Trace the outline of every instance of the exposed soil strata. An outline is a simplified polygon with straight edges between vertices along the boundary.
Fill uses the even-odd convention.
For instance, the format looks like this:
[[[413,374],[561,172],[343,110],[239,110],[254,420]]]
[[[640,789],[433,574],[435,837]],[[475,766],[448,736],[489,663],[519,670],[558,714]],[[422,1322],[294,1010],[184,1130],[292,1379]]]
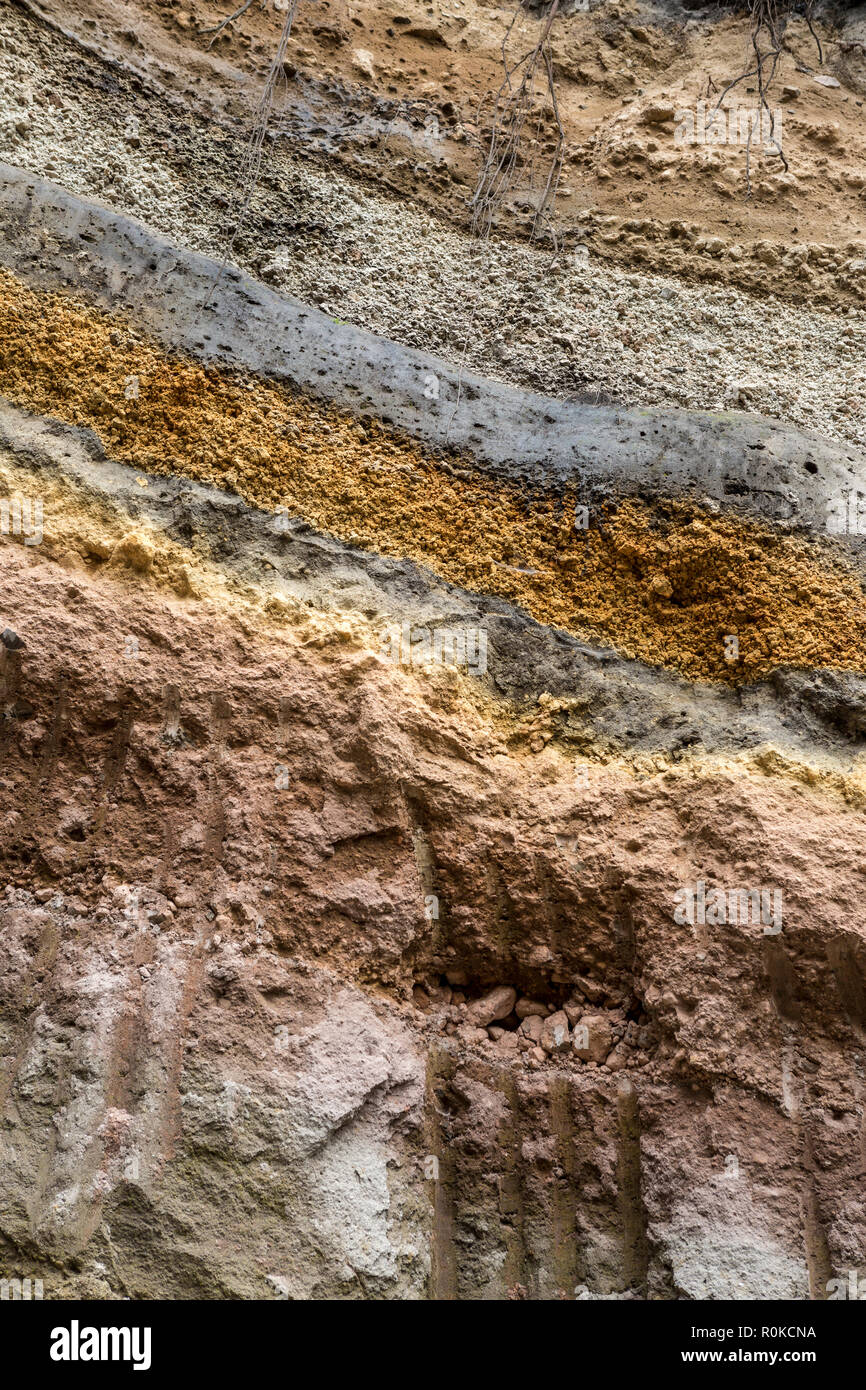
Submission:
[[[762,765],[810,781],[821,771],[847,799],[859,800],[858,756],[866,724],[866,680],[853,674],[777,671],[769,682],[746,686],[696,684],[586,644],[532,620],[520,609],[484,594],[470,594],[439,579],[428,567],[362,550],[314,532],[306,523],[246,507],[238,497],[174,476],[147,475],[111,461],[94,434],[40,419],[0,405],[0,443],[3,449],[0,497],[25,498],[37,491],[43,505],[41,550],[73,569],[133,574],[124,558],[146,555],[149,581],[181,597],[216,597],[221,607],[238,603],[243,611],[262,610],[272,624],[301,621],[307,626],[340,621],[344,640],[381,652],[402,625],[483,629],[487,634],[487,673],[461,677],[466,694],[490,707],[490,693],[508,702],[498,708],[507,741],[523,748],[552,740],[586,760],[615,754],[640,760],[660,753],[676,760],[702,753],[752,753]],[[139,537],[138,551],[122,544],[131,534]]]
[[[517,1],[408,0],[398,13],[365,0],[300,2],[256,190],[227,262],[234,184],[283,12],[257,2],[210,42],[229,0],[26,0],[0,14],[0,449],[0,1280],[41,1278],[46,1299],[817,1299],[866,1270],[864,1202],[866,695],[863,149],[866,19],[816,4],[823,62],[801,20],[792,20],[778,80],[787,161],[753,147],[747,201],[743,147],[682,144],[673,127],[741,69],[748,29],[729,5],[693,20],[677,0],[565,4],[551,34],[566,146],[555,252],[525,239],[536,215],[526,171],[552,153],[550,111],[521,155],[489,242],[472,241],[469,199],[491,128],[482,97],[501,72],[500,43]],[[517,16],[521,43],[538,30],[538,5]]]
[[[40,289],[73,291],[106,310],[131,316],[168,348],[219,366],[239,367],[311,392],[348,410],[394,424],[434,447],[468,450],[479,465],[491,464],[522,484],[545,487],[573,482],[596,493],[608,483],[633,494],[649,486],[701,495],[727,505],[735,504],[759,516],[826,529],[834,500],[866,489],[866,452],[855,446],[830,444],[819,435],[746,413],[633,409],[558,400],[501,385],[434,356],[341,323],[316,310],[275,293],[229,267],[179,249],[139,223],[72,196],[17,169],[0,167],[0,206],[7,234],[0,246],[0,258],[13,274]]]
[[[453,582],[517,602],[535,618],[585,638],[603,638],[627,654],[704,679],[743,679],[786,665],[862,670],[866,603],[857,573],[829,554],[821,561],[805,542],[729,516],[702,513],[674,499],[652,509],[629,499],[609,508],[597,527],[576,532],[573,518],[580,497],[563,489],[559,497],[534,499],[510,486],[453,474],[372,422],[368,431],[330,411],[291,399],[277,388],[239,381],[188,362],[167,360],[136,333],[62,299],[40,297],[5,277],[0,305],[0,388],[15,402],[97,430],[116,458],[157,473],[183,471],[194,477],[236,488],[248,501],[278,507],[360,545],[422,561]],[[726,634],[739,635],[738,660],[726,658]]]
[[[753,152],[754,197],[745,203],[745,141],[677,143],[674,113],[711,101],[744,68],[743,20],[711,13],[696,20],[679,5],[605,4],[592,13],[564,13],[554,28],[554,62],[567,141],[566,163],[557,201],[560,232],[590,243],[596,252],[613,260],[803,297],[840,292],[847,277],[842,265],[863,255],[855,250],[834,262],[839,237],[863,240],[863,108],[866,62],[855,47],[844,51],[845,30],[818,21],[827,64],[819,65],[814,41],[801,17],[792,21],[776,94],[790,167],[787,173],[775,153]],[[340,0],[299,7],[273,126],[277,149],[285,141],[463,224],[490,126],[490,96],[502,82],[501,44],[517,5],[459,4],[452,13],[412,0],[397,17],[378,4],[353,1],[351,18]],[[255,6],[214,41],[204,30],[226,18],[227,5],[197,4],[184,8],[90,0],[73,11],[56,0],[28,0],[27,8],[57,24],[91,52],[110,59],[158,93],[247,127],[274,51],[283,15]],[[528,191],[528,157],[523,159],[502,213],[501,229],[523,235],[533,224],[538,194]],[[528,13],[519,21],[515,52],[531,47],[540,19]],[[729,101],[735,124],[754,98],[736,90]],[[544,110],[537,145],[550,147],[554,122]],[[806,258],[786,253],[805,242]],[[813,74],[839,84],[825,87]],[[856,303],[863,286],[851,284]]]
[[[410,202],[380,187],[372,146],[355,178],[339,172],[329,145],[324,163],[303,157],[314,137],[308,129],[268,144],[259,184],[230,258],[253,276],[341,319],[448,359],[460,358],[478,372],[549,394],[699,409],[747,408],[841,439],[866,443],[862,410],[864,345],[863,262],[866,255],[866,217],[835,218],[826,245],[801,240],[828,207],[825,181],[801,226],[783,200],[748,257],[736,261],[722,251],[734,213],[751,221],[756,202],[712,192],[716,212],[691,200],[686,217],[657,226],[604,210],[618,187],[616,171],[588,225],[599,224],[591,248],[582,229],[581,249],[556,259],[519,241],[494,240],[480,248],[452,221],[431,220],[421,187]],[[143,220],[175,244],[215,256],[224,253],[232,234],[230,209],[248,132],[247,121],[217,121],[206,112],[209,82],[199,84],[195,107],[168,100],[153,69],[145,83],[91,57],[14,8],[0,12],[0,83],[9,93],[0,124],[0,158]],[[390,141],[426,134],[391,111],[380,115],[386,180],[397,162]],[[724,187],[712,166],[744,152],[706,148],[707,178]],[[359,94],[343,90],[337,100],[351,121]],[[464,214],[468,188],[446,180]],[[127,30],[142,35],[150,19],[138,13]],[[769,291],[803,298],[802,306],[769,299]],[[837,100],[829,89],[813,84],[818,103]],[[432,155],[424,148],[413,151],[412,168]],[[628,274],[602,261],[602,255],[624,264]],[[840,331],[836,314],[847,304],[847,320]],[[660,183],[667,202],[677,185]],[[724,288],[733,280],[753,293]],[[123,44],[124,63],[138,53]],[[240,92],[241,68],[230,75]]]
[[[161,598],[144,576],[70,574],[10,544],[4,545],[4,612],[26,645],[4,656],[6,698],[14,671],[15,718],[7,722],[3,757],[6,968],[3,1011],[7,1154],[2,1173],[8,1263],[42,1269],[52,1294],[194,1296],[423,1296],[433,1251],[459,1297],[492,1296],[520,1283],[531,1296],[554,1297],[574,1279],[593,1295],[804,1296],[809,1281],[799,1201],[804,1123],[819,1159],[817,1200],[834,1268],[845,1268],[863,1239],[847,1132],[859,1103],[862,947],[855,925],[862,819],[836,797],[774,776],[692,769],[639,781],[612,765],[581,795],[553,751],[530,761],[493,755],[496,738],[441,674],[423,699],[370,654],[304,645],[303,630],[274,644],[250,623],[223,625],[213,603]],[[616,1062],[638,1078],[633,1102],[595,1062],[504,1047],[453,1002],[504,980],[551,1010],[579,996],[576,1018],[604,1015],[609,1041],[629,1037]],[[778,881],[780,845],[787,846],[782,941],[751,925],[697,929],[672,923],[673,893],[695,872],[716,883]],[[434,1100],[452,1208],[443,1228],[425,1172]],[[308,1231],[325,1192],[342,1214],[312,1257]],[[39,1154],[40,1196],[35,1219],[21,1196]],[[739,1152],[745,1182],[727,1189],[726,1154]],[[428,844],[432,878],[418,869],[417,836]],[[425,918],[424,892],[438,896],[438,920]],[[124,632],[141,635],[138,656],[125,655]],[[277,763],[289,767],[286,790],[274,789]],[[422,1055],[436,1038],[427,1089]],[[40,1004],[26,1002],[37,971]],[[639,1131],[640,1197],[633,1188]],[[367,1177],[349,1180],[363,1153]],[[63,1144],[48,1139],[59,1114]],[[799,1117],[785,1114],[793,1087]],[[485,1238],[463,1243],[482,1221]]]

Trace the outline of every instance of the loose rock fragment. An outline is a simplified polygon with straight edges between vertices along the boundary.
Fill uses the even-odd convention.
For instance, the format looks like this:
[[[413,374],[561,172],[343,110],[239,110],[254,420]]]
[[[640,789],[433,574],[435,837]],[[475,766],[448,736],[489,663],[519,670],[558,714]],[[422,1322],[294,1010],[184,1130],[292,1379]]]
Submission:
[[[606,1017],[599,1015],[585,1015],[575,1029],[572,1044],[575,1055],[582,1060],[600,1063],[604,1061],[612,1047],[613,1037],[611,1026]]]
[[[541,1045],[545,1052],[552,1054],[567,1051],[570,1043],[570,1033],[568,1019],[564,1011],[558,1011],[544,1020],[541,1032]]]
[[[524,997],[517,1000],[514,1011],[519,1019],[525,1019],[534,1015],[543,1018],[550,1012],[548,1006],[536,1000]]]
[[[534,1043],[541,1042],[543,1030],[543,1021],[541,1017],[533,1014],[525,1017],[517,1030],[520,1036],[530,1040]]]
[[[480,1026],[485,1026],[508,1016],[512,1011],[516,1002],[517,996],[516,990],[507,986],[498,986],[471,1004],[468,1009],[468,1016],[472,1022]]]

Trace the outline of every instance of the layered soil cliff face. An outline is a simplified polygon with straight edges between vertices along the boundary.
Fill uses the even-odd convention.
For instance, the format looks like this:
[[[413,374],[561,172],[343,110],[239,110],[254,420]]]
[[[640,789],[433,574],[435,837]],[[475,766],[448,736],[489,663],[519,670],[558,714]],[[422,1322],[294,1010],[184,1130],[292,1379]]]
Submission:
[[[21,545],[5,547],[4,615],[27,645],[4,648],[3,850],[4,1236],[7,1263],[40,1274],[53,1295],[238,1296],[505,1296],[572,1297],[578,1284],[596,1295],[806,1297],[862,1249],[862,1039],[866,993],[859,911],[864,794],[850,777],[768,759],[590,760],[584,781],[553,738],[541,754],[447,667],[421,678],[399,671],[337,617],[287,610],[276,617],[188,558],[186,599],[156,581],[166,557],[143,568],[122,511],[110,526],[73,492],[51,500],[57,533],[38,556]],[[700,876],[713,885],[783,886],[782,931],[751,921],[705,925],[674,922],[677,891]],[[587,1027],[588,1056],[543,1038],[524,1051],[506,1015],[495,1042],[473,1002],[498,985],[537,1003],[537,1020],[565,1009],[574,1036]],[[103,564],[76,554],[84,527]]]
[[[586,381],[611,377],[619,407],[608,415],[564,374],[544,310],[549,255],[520,241],[520,208],[507,209],[502,228],[517,238],[479,251],[467,237],[466,183],[479,147],[468,114],[495,74],[495,51],[514,6],[300,6],[273,148],[231,266],[197,260],[221,216],[206,204],[242,143],[284,12],[256,4],[212,46],[198,31],[230,7],[40,0],[3,11],[0,62],[29,83],[4,100],[0,311],[0,1277],[41,1277],[48,1298],[823,1298],[831,1279],[865,1267],[866,936],[861,922],[866,796],[860,360],[865,320],[851,227],[861,208],[862,80],[851,28],[822,28],[835,88],[798,74],[788,150],[796,185],[764,170],[754,203],[744,204],[733,181],[691,165],[678,185],[648,113],[709,68],[718,84],[743,46],[742,20],[623,5],[563,14],[555,36],[571,162],[559,225],[567,242],[576,230],[624,303],[634,291],[658,329],[667,290],[706,307],[701,251],[634,228],[607,241],[583,235],[642,200],[648,225],[687,215],[710,238],[728,217],[744,254],[711,256],[720,293],[784,340],[799,324],[818,368],[775,424],[738,411],[699,413],[722,403],[649,363],[644,396],[584,338]],[[439,272],[471,263],[482,299],[486,277],[525,275],[530,361],[496,355],[472,309],[454,322],[409,267],[356,303],[355,327],[319,314],[288,366],[257,363],[224,305],[245,302],[263,338],[292,332],[259,282],[302,292],[296,261],[318,266],[351,200],[359,226],[423,227],[454,250]],[[273,213],[312,186],[336,192],[335,220],[286,226]],[[126,146],[132,171],[160,133],[152,187],[108,181],[104,151]],[[364,407],[321,366],[328,356],[364,363]],[[788,236],[785,200],[794,200],[808,255],[751,253]],[[451,372],[472,407],[457,449],[444,444],[439,404],[461,425]],[[534,438],[501,442],[496,426],[525,412],[540,423]],[[331,261],[335,297],[356,295],[353,257]],[[76,110],[83,134],[72,152],[58,121]],[[792,47],[805,66],[807,35],[793,26]],[[133,242],[153,279],[133,270]]]
[[[384,554],[412,557],[455,583],[517,602],[535,619],[698,678],[742,680],[788,664],[861,670],[866,606],[856,569],[818,543],[672,499],[663,507],[629,499],[607,507],[599,529],[575,529],[580,493],[576,484],[533,498],[517,485],[481,479],[437,461],[380,426],[361,430],[351,418],[293,398],[277,388],[205,370],[198,363],[169,359],[120,322],[29,291],[11,278],[0,277],[0,389],[9,401],[96,431],[112,457],[153,473],[178,472],[236,489],[247,501],[297,514],[337,537]],[[726,661],[725,634],[744,631],[738,662]]]
[[[485,146],[481,131],[466,148],[467,172],[462,183],[444,175],[448,197],[403,196],[395,174],[439,164],[427,149],[415,149],[405,167],[393,146],[419,135],[390,110],[357,159],[343,159],[367,78],[332,98],[347,130],[320,148],[324,128],[314,122],[286,130],[283,117],[302,110],[306,88],[296,75],[279,88],[257,189],[239,232],[233,220],[250,131],[249,109],[261,96],[262,73],[246,76],[252,50],[230,76],[238,112],[212,111],[220,87],[208,38],[174,24],[175,10],[127,5],[125,30],[143,39],[134,54],[108,21],[94,21],[84,50],[55,29],[22,24],[17,6],[0,11],[0,158],[142,219],[176,244],[230,259],[265,283],[325,309],[332,316],[474,367],[486,375],[558,395],[713,409],[747,407],[839,439],[866,443],[862,411],[866,280],[866,188],[845,187],[845,207],[835,205],[836,158],[830,152],[799,217],[774,201],[762,221],[763,194],[727,196],[715,175],[698,213],[694,186],[648,173],[643,184],[660,195],[665,222],[650,241],[623,204],[623,166],[611,165],[611,179],[579,195],[580,209],[601,220],[595,233],[567,225],[562,194],[555,203],[563,250],[515,238],[478,244],[468,236],[469,201]],[[181,98],[172,94],[152,62],[137,76],[165,24],[208,74]],[[827,88],[793,70],[803,102],[832,105],[833,123],[850,116],[850,141],[862,140],[863,95],[855,85]],[[693,74],[673,109],[693,110],[708,82],[702,58],[717,29],[701,24],[691,39]],[[688,155],[736,165],[742,177],[746,150],[737,144],[697,147]],[[270,58],[284,14],[255,8],[235,28],[267,22]],[[52,22],[84,38],[87,6],[63,6]],[[719,88],[742,69],[742,22],[733,52],[713,78]],[[296,19],[311,55],[322,4],[307,13],[303,0]],[[476,7],[478,23],[499,15],[496,48],[514,11]],[[625,36],[636,15],[605,8],[605,22]],[[660,155],[677,148],[670,119],[654,137]],[[430,95],[417,102],[421,134],[439,105]],[[800,171],[808,152],[786,142],[792,171]],[[722,251],[736,221],[734,246],[741,258]],[[588,84],[580,100],[594,101],[598,85]],[[577,14],[563,28],[585,25],[590,17]],[[95,51],[116,60],[107,65],[89,56]],[[785,142],[798,138],[787,122]],[[828,216],[826,241],[817,231]],[[418,37],[404,40],[426,52]],[[671,199],[686,203],[675,215]]]
[[[853,288],[863,273],[847,264],[865,252],[839,257],[847,240],[863,242],[865,63],[862,7],[827,7],[820,52],[802,16],[791,19],[776,87],[770,94],[789,163],[753,151],[754,197],[745,208],[746,142],[740,135],[740,113],[754,103],[747,82],[733,88],[724,110],[738,132],[734,140],[677,141],[676,112],[690,110],[698,132],[698,102],[709,111],[729,83],[749,69],[748,25],[719,7],[710,22],[673,0],[647,5],[616,3],[567,5],[551,36],[551,54],[566,145],[558,202],[559,228],[585,239],[601,257],[803,297]],[[463,223],[491,120],[492,96],[502,84],[502,41],[514,65],[536,42],[548,5],[481,4],[480,0],[404,0],[394,7],[361,0],[325,0],[297,9],[277,97],[274,128],[335,164],[424,204],[438,215]],[[225,122],[241,121],[257,107],[287,5],[254,2],[236,23],[213,32],[239,5],[87,0],[73,8],[58,0],[28,0],[28,7],[94,52],[121,64],[183,108],[213,111]],[[536,214],[520,176],[502,213],[502,227],[528,229]],[[556,128],[549,108],[530,132],[535,143],[526,163],[551,151]]]

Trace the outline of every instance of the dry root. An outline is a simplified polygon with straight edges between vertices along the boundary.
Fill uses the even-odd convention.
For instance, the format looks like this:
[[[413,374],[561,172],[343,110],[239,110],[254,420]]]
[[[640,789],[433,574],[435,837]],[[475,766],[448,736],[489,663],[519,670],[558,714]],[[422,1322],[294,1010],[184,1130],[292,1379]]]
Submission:
[[[787,26],[795,7],[795,0],[749,0],[750,20],[750,41],[754,63],[724,88],[711,114],[716,115],[729,92],[746,80],[756,79],[758,92],[757,121],[749,127],[746,144],[746,169],[747,197],[751,197],[751,155],[753,138],[756,128],[763,136],[765,113],[769,122],[768,138],[764,138],[764,147],[774,148],[786,171],[789,167],[776,126],[775,114],[769,105],[768,94],[776,74],[785,44]],[[823,62],[823,50],[812,20],[813,0],[806,0],[805,19],[817,47],[819,62]]]
[[[531,237],[535,238],[555,197],[562,169],[565,137],[558,106],[550,43],[551,28],[560,6],[560,0],[551,0],[537,43],[515,63],[510,60],[508,49],[519,11],[509,25],[502,43],[503,81],[493,100],[493,118],[489,145],[471,202],[473,233],[488,236],[498,213],[514,184],[518,171],[527,169],[528,195],[537,194]],[[552,112],[554,127],[554,149],[539,173],[537,151],[545,145],[544,124],[548,109]],[[530,158],[526,159],[523,151],[528,129],[533,132]]]

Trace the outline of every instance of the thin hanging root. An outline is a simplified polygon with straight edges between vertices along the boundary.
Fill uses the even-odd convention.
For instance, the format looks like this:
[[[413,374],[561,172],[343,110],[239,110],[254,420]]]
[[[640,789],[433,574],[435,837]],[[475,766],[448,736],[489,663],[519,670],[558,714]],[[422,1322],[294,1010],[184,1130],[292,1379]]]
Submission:
[[[511,67],[506,49],[520,11],[515,11],[503,37],[501,48],[504,78],[494,100],[494,114],[490,143],[470,204],[472,211],[472,233],[479,241],[483,273],[476,283],[481,286],[488,282],[488,245],[493,223],[508,194],[518,165],[525,124],[534,107],[536,73],[542,68],[557,130],[556,143],[543,190],[536,208],[530,239],[536,238],[539,222],[556,193],[562,168],[565,137],[557,100],[549,40],[551,26],[560,6],[560,0],[552,0],[540,39],[533,49]],[[470,340],[479,306],[479,292],[476,288],[471,314],[458,367],[456,396],[446,431],[447,438],[462,397],[464,371]],[[536,124],[536,147],[542,135],[543,105],[539,103]],[[534,188],[535,160],[534,154],[529,174],[529,189]],[[550,223],[554,252],[558,249],[555,227]],[[513,80],[522,72],[521,80],[515,88]]]
[[[759,100],[757,123],[750,124],[746,144],[746,167],[747,197],[751,197],[751,147],[756,124],[761,131],[764,111],[769,119],[770,131],[768,144],[772,144],[787,173],[789,166],[780,142],[775,133],[775,118],[767,98],[785,46],[785,33],[793,7],[792,0],[750,0],[750,40],[754,57],[754,66],[730,82],[721,93],[711,115],[715,117],[728,93],[741,83],[752,78],[757,78]],[[805,18],[818,50],[819,61],[823,62],[823,49],[812,23],[813,0],[807,0]]]
[[[808,0],[805,10],[804,16],[811,35],[815,42],[818,51],[819,63],[823,65],[823,49],[819,37],[814,28],[813,21],[813,0]]]
[[[552,23],[560,7],[560,0],[552,0],[539,40],[534,47],[512,66],[506,49],[517,18],[516,12],[501,43],[504,78],[493,102],[493,121],[489,147],[470,204],[473,210],[472,229],[475,235],[489,236],[496,214],[502,206],[513,184],[516,171],[522,162],[521,153],[527,122],[537,108],[536,145],[541,138],[544,97],[550,102],[556,129],[556,143],[536,209],[531,235],[532,240],[537,234],[540,220],[546,217],[547,209],[557,190],[562,168],[565,136],[558,105],[549,40]],[[535,189],[535,154],[529,168],[529,189]],[[542,83],[542,102],[538,101],[536,85],[540,78]]]
[[[283,73],[292,26],[300,0],[290,0],[276,52],[271,64],[260,100],[252,133],[242,162],[237,181],[242,194],[237,223],[232,239],[232,246],[247,212],[258,181],[262,159],[262,153],[272,109],[277,84]]]
[[[252,131],[238,169],[229,219],[233,229],[218,270],[200,313],[208,307],[243,227],[258,183],[263,156],[263,148],[269,124],[277,84],[283,72],[293,22],[300,0],[290,0],[276,52],[270,67],[256,113]],[[254,0],[247,0],[246,5],[230,18],[234,18],[252,4]]]
[[[255,2],[255,0],[245,0],[235,12],[215,26],[199,30],[200,35],[213,34],[213,38],[207,48],[211,48],[222,32],[247,12]],[[267,9],[267,0],[261,0],[261,10]]]

